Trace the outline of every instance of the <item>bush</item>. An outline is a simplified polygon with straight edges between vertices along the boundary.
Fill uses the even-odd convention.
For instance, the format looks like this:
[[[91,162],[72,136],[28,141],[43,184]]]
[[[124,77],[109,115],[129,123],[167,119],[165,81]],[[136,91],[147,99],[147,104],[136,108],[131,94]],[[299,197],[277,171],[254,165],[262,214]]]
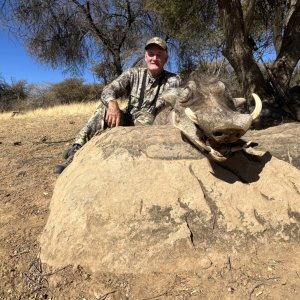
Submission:
[[[35,99],[35,104],[39,103],[39,107],[50,107],[61,104],[79,103],[84,102],[89,102],[100,98],[103,89],[102,85],[96,84],[84,84],[84,80],[76,78],[71,78],[63,81],[59,83],[51,84],[47,86],[36,86],[31,96],[31,104],[33,99]]]
[[[19,81],[8,84],[4,79],[0,77],[0,111],[23,110],[28,110],[36,108],[44,108],[51,107],[62,104],[88,102],[96,100],[100,98],[102,92],[103,86],[99,84],[84,84],[83,79],[73,78],[67,79],[59,83],[49,84],[35,84],[29,85],[24,81]]]
[[[11,83],[13,84],[9,84],[2,78],[0,78],[0,111],[17,110],[19,110],[25,103],[25,101],[28,95],[28,87],[27,82],[23,80],[14,82]]]

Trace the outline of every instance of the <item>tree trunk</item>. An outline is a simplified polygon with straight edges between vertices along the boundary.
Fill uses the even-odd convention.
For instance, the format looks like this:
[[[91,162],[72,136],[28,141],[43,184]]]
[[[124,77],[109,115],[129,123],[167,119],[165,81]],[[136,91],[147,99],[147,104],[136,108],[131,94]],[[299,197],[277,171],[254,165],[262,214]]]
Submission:
[[[228,60],[234,69],[236,73],[242,89],[242,93],[248,98],[252,92],[255,92],[263,98],[270,98],[272,94],[270,88],[267,84],[259,67],[253,57],[252,49],[249,42],[248,37],[245,33],[245,28],[242,9],[240,1],[236,0],[218,0],[218,4],[221,22],[225,36],[225,46],[223,52],[224,55]]]
[[[281,89],[285,92],[287,91],[293,72],[300,58],[300,21],[300,0],[292,1],[293,7],[291,7],[292,13],[289,17],[283,36],[280,50],[278,55],[271,69],[272,74],[275,80]]]
[[[113,54],[114,65],[115,67],[116,73],[118,76],[122,74],[123,72],[123,70],[121,60],[120,51],[116,50],[118,51],[114,51]]]

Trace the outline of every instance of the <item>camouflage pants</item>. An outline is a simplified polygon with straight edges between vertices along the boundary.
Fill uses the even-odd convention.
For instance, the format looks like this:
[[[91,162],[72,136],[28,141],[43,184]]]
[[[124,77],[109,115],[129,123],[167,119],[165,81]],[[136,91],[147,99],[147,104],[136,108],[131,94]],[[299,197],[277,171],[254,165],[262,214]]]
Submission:
[[[77,135],[75,139],[74,144],[78,144],[82,146],[92,138],[95,134],[104,130],[108,127],[105,121],[105,118],[107,110],[106,106],[101,103],[98,107],[93,115],[84,126]],[[154,116],[147,112],[140,111],[133,114],[122,112],[122,126],[152,125],[154,120]]]

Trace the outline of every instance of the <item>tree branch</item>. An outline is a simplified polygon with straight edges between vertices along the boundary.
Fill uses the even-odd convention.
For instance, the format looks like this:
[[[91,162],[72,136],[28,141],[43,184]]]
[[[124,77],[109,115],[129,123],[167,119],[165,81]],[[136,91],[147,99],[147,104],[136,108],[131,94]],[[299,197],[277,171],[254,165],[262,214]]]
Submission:
[[[248,2],[245,14],[244,15],[244,19],[245,35],[248,36],[252,26],[254,18],[253,18],[255,11],[256,0],[248,0]]]
[[[284,23],[284,27],[286,28],[289,22],[291,17],[295,10],[296,9],[297,1],[300,2],[297,0],[291,0],[290,6],[286,15],[285,21]]]
[[[96,35],[103,43],[112,53],[114,52],[114,48],[109,39],[109,38],[106,37],[104,33],[100,31],[98,27],[96,25],[93,19],[89,9],[89,2],[87,3],[87,7],[86,7],[78,2],[80,1],[75,0],[71,0],[82,12],[86,18],[87,21],[91,29]]]
[[[126,28],[123,36],[119,44],[119,49],[120,49],[124,42],[126,38],[131,26],[134,21],[134,17],[132,15],[131,5],[129,0],[126,0],[128,17],[126,25]]]

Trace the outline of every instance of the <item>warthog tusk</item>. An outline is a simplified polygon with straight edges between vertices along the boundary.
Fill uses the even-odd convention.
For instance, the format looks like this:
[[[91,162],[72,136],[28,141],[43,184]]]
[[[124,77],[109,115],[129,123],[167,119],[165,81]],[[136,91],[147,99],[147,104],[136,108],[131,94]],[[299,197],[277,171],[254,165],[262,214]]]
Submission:
[[[246,102],[246,99],[244,98],[233,98],[233,101],[236,108],[240,107],[242,105]]]
[[[198,124],[198,120],[196,115],[189,107],[185,109],[185,113],[187,116],[193,123]]]
[[[250,141],[246,142],[244,145],[240,146],[235,146],[230,148],[230,151],[233,153],[239,151],[240,151],[247,148],[251,145],[252,141]]]
[[[252,120],[254,120],[258,118],[262,110],[262,104],[261,100],[257,94],[253,93],[252,94],[252,95],[255,101],[255,107],[252,113],[251,114]]]
[[[209,151],[208,155],[213,159],[216,161],[217,161],[221,162],[227,160],[227,157],[221,154],[221,153],[210,147],[208,148],[210,148]]]

